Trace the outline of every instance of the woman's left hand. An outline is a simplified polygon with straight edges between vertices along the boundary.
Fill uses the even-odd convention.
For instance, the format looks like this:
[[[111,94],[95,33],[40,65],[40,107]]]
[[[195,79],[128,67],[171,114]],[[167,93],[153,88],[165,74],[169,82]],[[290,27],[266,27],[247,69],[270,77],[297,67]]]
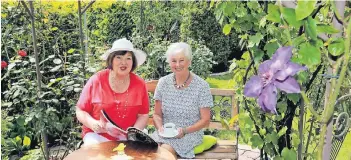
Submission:
[[[178,131],[178,136],[177,134],[176,138],[182,138],[186,135],[185,134],[183,130],[183,128],[179,128],[177,129]]]

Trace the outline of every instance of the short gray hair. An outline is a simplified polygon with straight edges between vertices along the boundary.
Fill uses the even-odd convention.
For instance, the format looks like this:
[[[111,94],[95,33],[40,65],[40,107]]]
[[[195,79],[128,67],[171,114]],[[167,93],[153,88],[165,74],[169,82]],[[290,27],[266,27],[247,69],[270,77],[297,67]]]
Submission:
[[[170,57],[173,55],[175,55],[183,51],[187,59],[191,61],[192,59],[192,51],[190,45],[184,42],[178,42],[176,43],[172,43],[168,48],[166,52],[167,63],[168,62],[170,62]]]

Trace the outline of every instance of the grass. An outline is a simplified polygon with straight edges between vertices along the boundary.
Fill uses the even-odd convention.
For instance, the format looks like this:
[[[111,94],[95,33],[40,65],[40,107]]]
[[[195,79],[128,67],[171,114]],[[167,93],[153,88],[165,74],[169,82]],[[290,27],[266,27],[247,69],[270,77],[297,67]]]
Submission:
[[[209,84],[211,88],[215,88],[228,89],[232,89],[234,86],[233,74],[225,74],[227,75],[216,76],[212,76],[207,78],[206,80]]]
[[[227,74],[225,75],[215,76],[211,76],[206,79],[206,80],[209,84],[211,88],[217,88],[228,89],[232,89],[234,84],[233,77],[233,75],[231,74]],[[337,156],[336,160],[351,160],[351,151],[350,153],[351,145],[351,131],[349,132],[348,132]],[[221,139],[235,139],[235,132],[219,132],[215,134],[215,136]],[[243,144],[243,142],[239,136],[239,143],[242,144]],[[296,127],[297,129],[297,126],[294,126],[294,128]],[[296,123],[297,125],[297,120]]]

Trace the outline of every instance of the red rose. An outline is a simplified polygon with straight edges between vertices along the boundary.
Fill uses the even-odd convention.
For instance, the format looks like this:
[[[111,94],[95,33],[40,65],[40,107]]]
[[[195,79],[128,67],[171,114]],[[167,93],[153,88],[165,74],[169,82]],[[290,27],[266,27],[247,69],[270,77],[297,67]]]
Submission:
[[[3,69],[7,67],[8,65],[6,61],[1,61],[1,69]]]
[[[28,56],[27,55],[26,51],[22,50],[19,50],[18,52],[18,56],[19,55],[22,57]]]

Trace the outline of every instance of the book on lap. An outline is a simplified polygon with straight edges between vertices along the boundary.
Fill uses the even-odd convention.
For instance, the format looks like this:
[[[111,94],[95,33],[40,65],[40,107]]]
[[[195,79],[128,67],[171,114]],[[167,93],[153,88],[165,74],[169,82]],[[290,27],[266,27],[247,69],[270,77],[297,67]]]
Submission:
[[[126,140],[130,141],[134,141],[139,143],[141,144],[145,144],[156,147],[158,146],[157,142],[146,133],[139,129],[134,127],[130,127],[126,129],[128,130],[123,130],[122,128],[112,121],[110,117],[108,115],[104,110],[101,110],[101,113],[100,120],[105,128],[105,129],[109,135],[113,136],[113,137],[121,139],[120,137],[126,137]]]

